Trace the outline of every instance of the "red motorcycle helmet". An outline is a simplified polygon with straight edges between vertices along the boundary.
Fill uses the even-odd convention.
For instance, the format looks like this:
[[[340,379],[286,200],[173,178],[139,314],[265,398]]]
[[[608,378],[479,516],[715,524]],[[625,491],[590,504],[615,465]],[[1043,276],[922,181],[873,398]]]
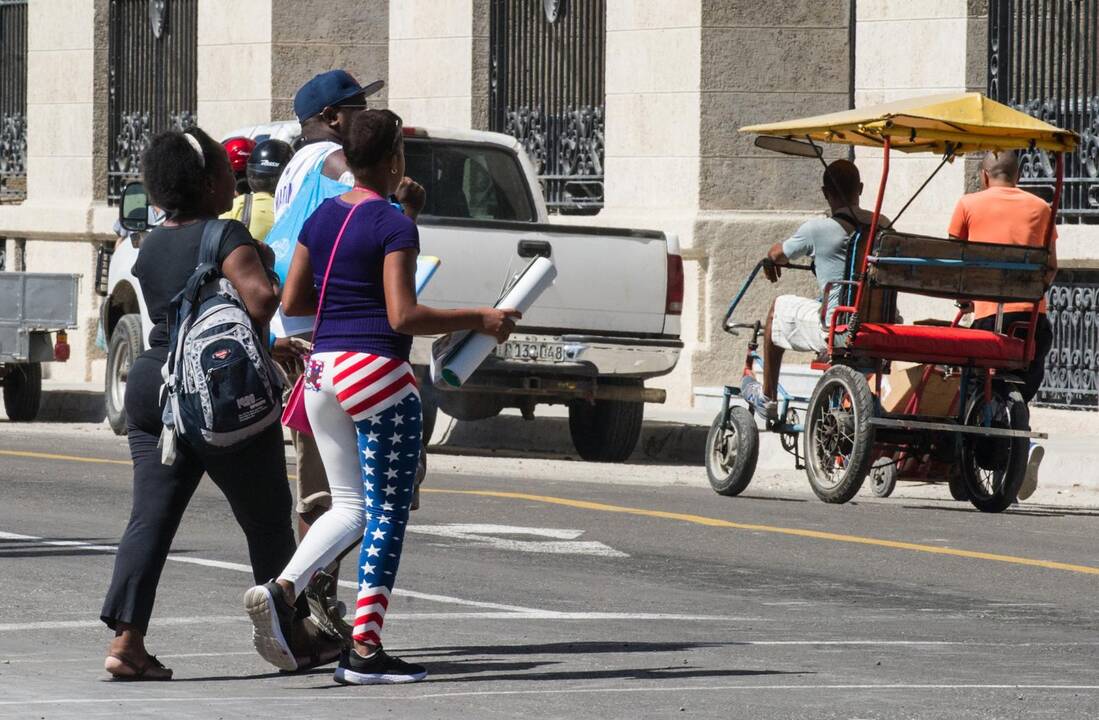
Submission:
[[[244,137],[234,137],[226,140],[222,143],[228,155],[232,171],[240,177],[246,170],[248,159],[256,145],[254,140]]]

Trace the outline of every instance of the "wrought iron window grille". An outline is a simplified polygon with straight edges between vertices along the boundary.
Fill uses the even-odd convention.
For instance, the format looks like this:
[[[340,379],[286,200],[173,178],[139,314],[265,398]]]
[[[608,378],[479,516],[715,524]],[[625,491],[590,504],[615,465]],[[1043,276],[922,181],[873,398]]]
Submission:
[[[538,174],[547,206],[553,212],[591,214],[603,207],[604,192],[606,0],[493,0],[490,22],[491,63],[490,70],[490,129],[516,137],[526,150]]]
[[[1099,386],[1096,381],[1099,370],[1099,270],[1061,270],[1053,286],[1047,294],[1049,319],[1053,329],[1053,346],[1045,361],[1045,377],[1035,400],[1037,404],[1068,408],[1094,410],[1099,409]]]
[[[108,171],[108,203],[116,204],[126,183],[140,178],[142,155],[153,135],[169,129],[183,130],[194,125],[197,106],[197,0],[111,0],[109,10]]]
[[[988,67],[988,93],[990,97],[1055,125],[1076,131],[1082,137],[1078,150],[1066,159],[1065,191],[1058,220],[1063,223],[1099,223],[1099,0],[989,0]],[[1053,182],[1053,162],[1046,151],[1030,150],[1022,153],[1020,186],[1037,189],[1040,194],[1050,194]]]
[[[28,9],[27,0],[0,0],[0,202],[11,202],[23,200],[26,196],[27,110],[27,73]]]

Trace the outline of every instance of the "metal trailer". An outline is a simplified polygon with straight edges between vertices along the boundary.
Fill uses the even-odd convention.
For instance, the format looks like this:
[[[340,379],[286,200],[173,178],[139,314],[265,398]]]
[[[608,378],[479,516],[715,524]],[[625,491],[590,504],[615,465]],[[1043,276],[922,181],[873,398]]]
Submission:
[[[42,362],[66,361],[70,355],[66,331],[77,327],[77,307],[80,275],[54,273],[0,272],[0,376],[6,413],[11,421],[33,421],[37,416],[41,399]]]

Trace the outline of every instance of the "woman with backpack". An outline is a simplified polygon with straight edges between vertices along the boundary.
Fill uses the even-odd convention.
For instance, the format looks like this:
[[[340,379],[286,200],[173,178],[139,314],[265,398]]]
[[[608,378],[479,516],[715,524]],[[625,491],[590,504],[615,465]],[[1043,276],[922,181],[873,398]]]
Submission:
[[[352,190],[323,202],[303,226],[283,290],[283,313],[293,316],[316,315],[313,351],[302,377],[304,405],[331,487],[332,507],[314,523],[289,564],[268,583],[250,588],[243,600],[254,625],[253,640],[262,657],[278,667],[292,670],[293,604],[312,576],[354,545],[360,545],[357,601],[355,606],[351,647],[344,650],[334,676],[337,682],[352,684],[413,682],[424,678],[427,670],[384,653],[380,638],[399,563],[421,447],[421,406],[416,380],[408,361],[413,335],[469,330],[486,333],[503,342],[513,329],[518,312],[491,308],[438,310],[417,304],[414,281],[419,242],[416,223],[387,201],[404,180],[405,162],[401,118],[387,110],[367,110],[355,117],[343,151],[356,180]],[[422,209],[423,190],[405,195]]]
[[[203,474],[207,472],[228,499],[235,517],[245,534],[256,582],[276,575],[294,553],[295,542],[290,522],[291,499],[288,487],[281,427],[276,420],[227,453],[215,454],[179,437],[173,458],[158,445],[163,429],[162,369],[169,354],[169,317],[173,299],[184,289],[198,265],[205,227],[233,204],[235,180],[225,149],[198,127],[183,132],[169,131],[153,137],[143,157],[143,180],[152,203],[167,212],[167,220],[144,238],[134,268],[153,327],[149,336],[149,349],[133,363],[126,386],[125,404],[129,445],[134,468],[132,513],[118,548],[112,580],[100,616],[115,633],[104,667],[114,678],[136,680],[169,680],[173,673],[148,652],[144,644],[162,568],[182,516]],[[255,330],[264,327],[279,303],[257,245],[242,223],[224,220],[214,264],[237,293]],[[167,445],[175,438],[165,434]]]

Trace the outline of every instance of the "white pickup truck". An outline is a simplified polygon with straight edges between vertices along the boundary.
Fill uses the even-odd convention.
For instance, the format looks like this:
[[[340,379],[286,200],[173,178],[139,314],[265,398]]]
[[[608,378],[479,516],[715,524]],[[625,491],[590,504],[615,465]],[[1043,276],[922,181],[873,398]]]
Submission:
[[[492,305],[509,279],[538,254],[553,259],[558,271],[556,283],[523,319],[515,332],[460,390],[440,390],[423,383],[425,433],[431,433],[438,408],[461,421],[493,417],[506,407],[517,407],[530,419],[537,404],[567,404],[571,433],[578,455],[587,460],[619,462],[631,455],[640,434],[645,402],[664,402],[664,391],[644,387],[644,380],[672,372],[682,347],[679,336],[684,274],[675,237],[652,231],[550,224],[536,173],[521,145],[512,137],[491,132],[405,128],[407,174],[425,186],[428,201],[419,219],[422,252],[442,258],[440,270],[422,294],[422,301],[439,308]],[[118,243],[110,263],[107,300],[103,305],[103,326],[109,340],[106,394],[109,420],[117,432],[124,432],[122,400],[127,368],[147,340],[150,325],[137,282],[131,272],[141,236],[132,235]],[[271,136],[292,140],[298,134],[296,123],[274,123],[234,133],[262,139]],[[412,363],[425,377],[432,338],[417,338],[412,351]]]

